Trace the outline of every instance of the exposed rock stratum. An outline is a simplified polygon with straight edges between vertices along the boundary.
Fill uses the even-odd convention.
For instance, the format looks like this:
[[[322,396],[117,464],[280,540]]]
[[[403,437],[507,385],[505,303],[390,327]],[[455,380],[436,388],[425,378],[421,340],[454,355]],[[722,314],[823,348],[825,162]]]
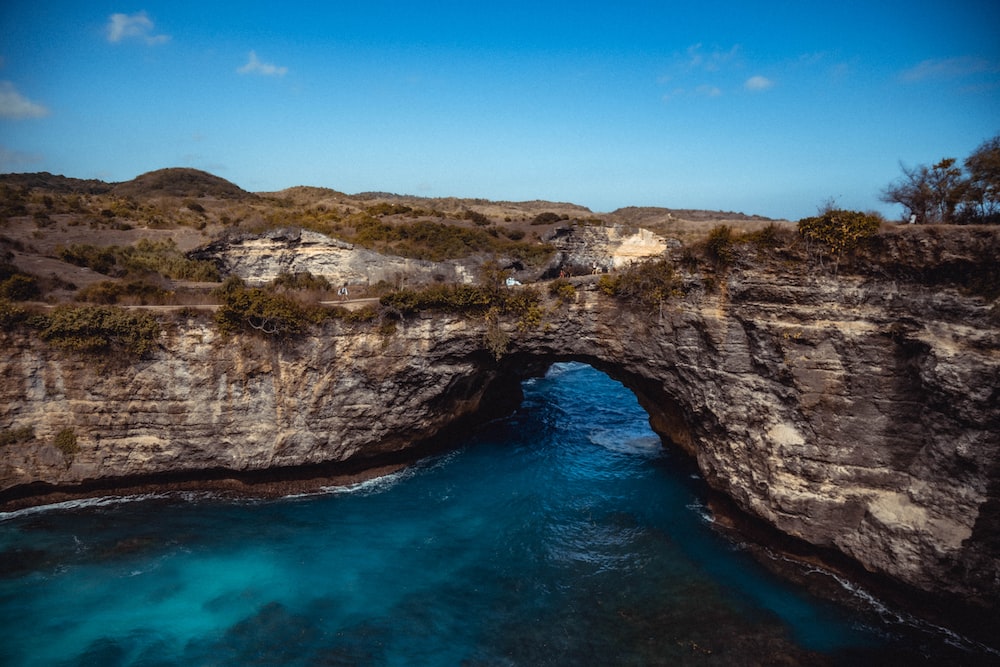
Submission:
[[[430,313],[403,320],[391,334],[370,325],[332,321],[295,344],[280,344],[248,336],[221,337],[204,319],[183,320],[163,334],[162,347],[146,360],[114,367],[59,353],[32,339],[6,334],[0,359],[0,426],[33,426],[35,440],[6,448],[0,468],[0,488],[7,498],[102,482],[114,483],[223,470],[237,474],[336,463],[359,465],[427,444],[458,420],[482,419],[483,409],[515,405],[521,379],[543,372],[553,361],[578,360],[594,365],[634,390],[658,434],[691,453],[711,487],[731,497],[739,508],[812,545],[839,551],[867,569],[926,592],[995,610],[1000,594],[1000,342],[991,301],[961,289],[902,278],[901,266],[924,266],[923,277],[977,261],[983,246],[997,248],[997,233],[946,248],[899,237],[880,250],[881,264],[866,275],[805,271],[796,263],[739,264],[721,276],[713,292],[696,285],[654,311],[621,303],[599,292],[590,278],[579,280],[575,303],[548,302],[542,325],[523,331],[512,321],[501,322],[511,341],[499,362],[485,345],[487,324],[481,319]],[[68,457],[50,443],[66,427],[76,432],[78,452]]]

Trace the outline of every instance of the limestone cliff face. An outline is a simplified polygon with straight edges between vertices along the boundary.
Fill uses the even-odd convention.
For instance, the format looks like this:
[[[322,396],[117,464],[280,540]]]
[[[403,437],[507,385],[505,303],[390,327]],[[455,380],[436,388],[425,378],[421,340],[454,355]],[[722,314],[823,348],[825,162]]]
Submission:
[[[478,408],[483,386],[489,386],[490,371],[482,369],[470,344],[475,325],[458,318],[409,321],[404,333],[389,337],[336,324],[298,345],[285,345],[251,337],[220,338],[209,323],[187,322],[163,337],[163,349],[150,359],[126,365],[53,355],[31,343],[10,340],[2,363],[4,422],[34,427],[36,440],[4,450],[0,481],[3,488],[40,481],[66,485],[91,480],[222,468],[243,471],[372,458],[432,436],[455,419]],[[80,451],[67,456],[49,444],[61,429],[73,428]]]
[[[252,338],[220,339],[208,324],[187,320],[164,335],[161,349],[149,359],[105,374],[99,364],[57,354],[35,342],[6,337],[0,363],[0,427],[33,426],[36,439],[3,449],[0,488],[12,492],[36,482],[67,486],[93,480],[215,469],[249,471],[341,461],[363,461],[425,441],[460,416],[469,417],[501,396],[517,395],[518,381],[559,360],[577,359],[601,368],[633,389],[649,412],[654,429],[693,454],[710,485],[731,497],[740,508],[805,541],[842,552],[865,567],[931,593],[956,595],[991,608],[1000,600],[1000,337],[989,301],[953,288],[901,280],[897,268],[925,251],[902,240],[872,276],[802,272],[799,265],[772,262],[769,268],[732,268],[709,293],[693,282],[686,295],[653,311],[619,304],[582,281],[574,304],[550,303],[542,326],[525,332],[505,321],[512,343],[499,362],[486,350],[484,321],[436,314],[407,319],[389,336],[366,326],[331,322],[308,339],[287,347]],[[57,431],[74,428],[80,450],[68,456],[51,445]],[[939,256],[948,266],[979,261],[958,247]],[[995,233],[984,242],[997,246]]]

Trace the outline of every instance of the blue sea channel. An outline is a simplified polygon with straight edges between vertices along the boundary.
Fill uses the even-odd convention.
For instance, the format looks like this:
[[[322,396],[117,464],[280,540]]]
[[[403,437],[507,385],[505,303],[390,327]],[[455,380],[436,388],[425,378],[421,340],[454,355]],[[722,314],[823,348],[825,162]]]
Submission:
[[[545,377],[526,381],[522,405],[511,417],[487,424],[453,451],[368,482],[280,500],[232,500],[205,493],[94,499],[0,514],[0,665],[196,666],[201,665],[760,665],[987,664],[1000,656],[945,630],[921,623],[829,574],[849,604],[835,603],[811,595],[763,567],[742,544],[717,529],[705,507],[706,487],[685,455],[662,446],[632,394],[619,383],[583,364],[555,364]]]

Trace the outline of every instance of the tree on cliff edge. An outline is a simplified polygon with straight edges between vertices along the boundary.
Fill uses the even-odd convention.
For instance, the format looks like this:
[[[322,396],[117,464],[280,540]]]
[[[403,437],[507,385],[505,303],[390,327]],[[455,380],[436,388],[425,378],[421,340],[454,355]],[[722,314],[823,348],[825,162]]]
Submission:
[[[963,163],[964,171],[955,158],[945,158],[930,167],[921,165],[911,168],[901,165],[903,176],[883,190],[881,199],[888,203],[899,203],[907,209],[907,215],[916,215],[916,222],[930,224],[1000,224],[1000,134],[979,146]]]
[[[965,167],[969,175],[968,187],[966,193],[966,201],[970,210],[981,223],[1000,224],[1000,134],[985,142],[965,160]]]

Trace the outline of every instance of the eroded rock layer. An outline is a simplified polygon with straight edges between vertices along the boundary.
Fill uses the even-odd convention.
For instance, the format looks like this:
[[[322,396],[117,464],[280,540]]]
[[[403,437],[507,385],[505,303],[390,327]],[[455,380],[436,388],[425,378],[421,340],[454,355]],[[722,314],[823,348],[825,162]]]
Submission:
[[[951,595],[990,608],[1000,599],[1000,339],[991,302],[962,289],[901,279],[899,267],[930,251],[903,240],[881,251],[886,264],[868,277],[804,271],[799,265],[779,261],[727,270],[711,292],[695,283],[680,297],[652,310],[615,301],[581,278],[574,303],[548,302],[542,325],[522,331],[513,320],[502,323],[511,343],[498,362],[488,350],[483,319],[434,314],[406,319],[390,334],[369,325],[332,321],[297,344],[279,344],[253,337],[221,338],[208,322],[190,318],[169,329],[153,357],[134,364],[100,363],[57,353],[36,341],[7,334],[0,362],[0,427],[32,427],[35,439],[4,448],[0,486],[9,497],[41,484],[62,486],[210,470],[248,472],[336,462],[365,462],[427,442],[456,421],[517,400],[519,381],[560,360],[581,360],[610,373],[635,391],[657,431],[692,454],[712,487],[730,496],[741,509],[806,542],[840,551],[868,569],[930,593]],[[977,260],[957,246],[946,253],[917,258],[922,266],[956,266]],[[67,427],[76,434],[76,452],[54,446],[55,435]],[[996,234],[976,243],[983,244],[996,248]]]

